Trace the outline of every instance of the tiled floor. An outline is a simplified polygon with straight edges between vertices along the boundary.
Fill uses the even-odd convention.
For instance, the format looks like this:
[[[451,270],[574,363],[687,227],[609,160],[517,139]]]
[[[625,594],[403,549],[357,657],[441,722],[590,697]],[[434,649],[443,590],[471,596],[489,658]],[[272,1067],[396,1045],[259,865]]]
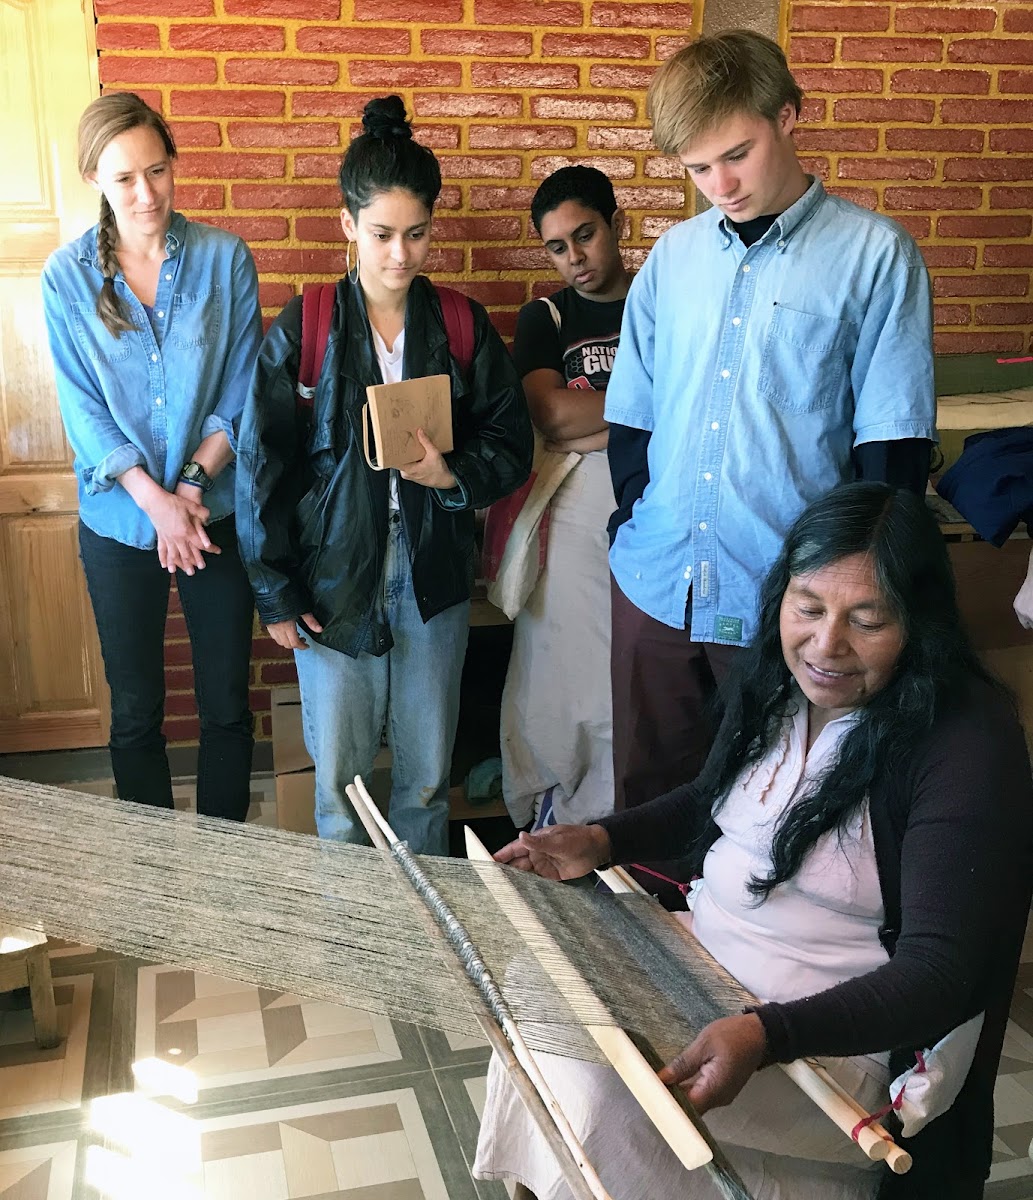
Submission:
[[[507,1200],[502,1185],[473,1182],[470,1173],[488,1053],[484,1044],[285,994],[126,958],[92,947],[52,942],[51,956],[62,1041],[52,1052],[36,1049],[27,999],[16,993],[0,994],[0,1200],[431,1200]],[[272,779],[255,780],[249,819],[272,824],[276,818]],[[73,784],[82,790],[112,794],[109,780]],[[192,786],[175,787],[177,808],[192,804]]]
[[[0,994],[0,1200],[435,1200],[506,1200],[503,1186],[472,1181],[469,1172],[483,1097],[488,1049],[481,1043],[289,995],[129,959],[99,949],[54,942],[50,951],[63,1042],[52,1052],[36,1049],[27,1002],[18,993]],[[1028,935],[998,1087],[995,1163],[986,1200],[1033,1200],[1033,1165],[1027,1153],[1033,1133],[1033,933]],[[250,820],[274,822],[272,779],[256,779]],[[176,787],[177,805],[188,806],[192,788]],[[110,781],[96,781],[76,787],[110,792]]]

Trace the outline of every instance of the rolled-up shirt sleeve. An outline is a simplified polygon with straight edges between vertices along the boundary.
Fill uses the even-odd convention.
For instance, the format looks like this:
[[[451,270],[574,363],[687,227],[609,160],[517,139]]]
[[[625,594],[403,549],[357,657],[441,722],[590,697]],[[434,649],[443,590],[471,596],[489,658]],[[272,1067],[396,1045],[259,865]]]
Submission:
[[[78,341],[68,324],[67,309],[60,296],[51,274],[45,269],[41,278],[46,326],[53,361],[59,405],[67,436],[77,459],[77,465],[88,495],[110,490],[125,471],[147,463],[142,450],[132,442],[111,415],[93,370],[80,353]]]
[[[226,434],[232,449],[236,453],[241,416],[262,339],[262,324],[258,293],[258,277],[252,256],[245,243],[239,242],[235,249],[232,265],[229,338],[216,407],[204,420],[201,431],[202,439],[220,431]]]

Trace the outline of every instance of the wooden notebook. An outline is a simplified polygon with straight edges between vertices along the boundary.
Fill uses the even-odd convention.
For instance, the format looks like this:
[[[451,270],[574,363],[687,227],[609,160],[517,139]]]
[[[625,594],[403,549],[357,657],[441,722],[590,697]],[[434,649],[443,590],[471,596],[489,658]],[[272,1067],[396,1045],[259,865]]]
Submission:
[[[425,455],[416,432],[420,427],[442,454],[453,449],[450,379],[446,374],[432,376],[367,387],[367,403],[363,409],[363,434],[366,459],[373,469],[398,468],[420,459]]]

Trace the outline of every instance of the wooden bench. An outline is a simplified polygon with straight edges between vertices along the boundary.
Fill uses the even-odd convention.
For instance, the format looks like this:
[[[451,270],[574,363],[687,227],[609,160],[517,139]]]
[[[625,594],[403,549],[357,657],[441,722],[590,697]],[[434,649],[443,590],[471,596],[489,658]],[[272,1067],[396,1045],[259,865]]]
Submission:
[[[29,987],[36,1042],[40,1049],[48,1049],[57,1045],[60,1039],[46,936],[39,932],[6,924],[0,921],[0,992]]]

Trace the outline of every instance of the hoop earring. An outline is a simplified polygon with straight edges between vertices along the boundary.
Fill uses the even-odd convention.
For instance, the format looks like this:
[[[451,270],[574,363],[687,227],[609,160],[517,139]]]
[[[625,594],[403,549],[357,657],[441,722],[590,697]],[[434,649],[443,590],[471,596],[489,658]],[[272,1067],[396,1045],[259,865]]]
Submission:
[[[359,256],[358,254],[357,243],[349,239],[346,244],[346,276],[353,285],[358,285]],[[354,266],[351,265],[351,253],[353,246],[355,249],[355,259]]]

